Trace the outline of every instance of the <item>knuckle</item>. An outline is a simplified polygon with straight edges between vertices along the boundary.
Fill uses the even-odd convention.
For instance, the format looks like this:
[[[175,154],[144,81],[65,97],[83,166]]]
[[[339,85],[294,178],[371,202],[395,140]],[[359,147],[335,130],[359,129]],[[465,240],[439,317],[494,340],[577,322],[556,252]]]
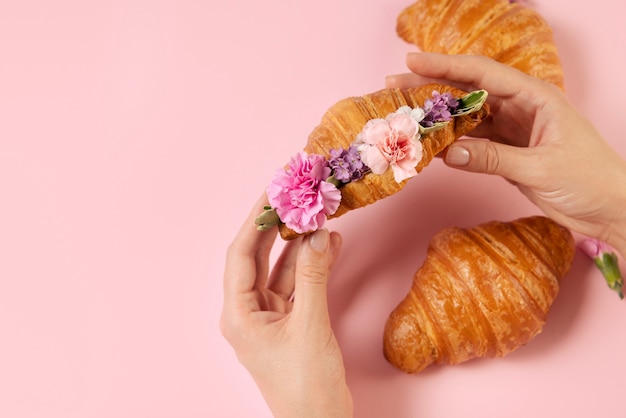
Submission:
[[[495,174],[499,173],[500,167],[500,156],[496,147],[491,144],[488,144],[483,151],[483,171],[488,174]]]
[[[305,282],[316,284],[322,284],[326,283],[326,279],[328,272],[328,270],[326,266],[319,264],[309,264],[302,266],[300,273]]]

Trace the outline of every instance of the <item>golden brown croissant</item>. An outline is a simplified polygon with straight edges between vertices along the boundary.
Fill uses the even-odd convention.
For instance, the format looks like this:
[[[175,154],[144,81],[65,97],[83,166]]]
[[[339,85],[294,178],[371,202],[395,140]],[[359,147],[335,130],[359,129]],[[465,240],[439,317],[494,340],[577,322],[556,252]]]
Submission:
[[[448,228],[435,235],[430,244],[424,264],[416,273],[409,293],[390,315],[384,330],[384,355],[391,364],[408,373],[417,373],[432,363],[457,364],[473,358],[502,356],[525,344],[541,331],[549,309],[559,290],[559,281],[569,269],[574,255],[574,239],[569,231],[544,216],[534,216],[506,223],[493,221],[470,229]]]
[[[304,150],[308,154],[317,154],[329,158],[331,150],[350,147],[367,122],[377,118],[385,118],[403,106],[414,108],[423,106],[428,99],[433,97],[433,90],[442,95],[449,94],[456,99],[465,97],[469,94],[448,85],[430,84],[419,87],[407,89],[386,89],[360,97],[347,98],[338,102],[325,113],[319,125],[311,132]],[[381,174],[367,173],[359,180],[349,182],[340,188],[341,198],[338,209],[327,218],[335,218],[353,209],[363,207],[397,192],[403,188],[407,180],[398,181],[394,180],[394,171],[390,168]],[[471,131],[489,115],[488,107],[484,102],[487,93],[482,91],[483,96],[479,107],[464,114],[454,117],[438,130],[421,134],[422,157],[415,169],[418,173],[433,159],[435,155],[442,151],[455,140]],[[280,233],[283,239],[292,239],[302,234],[291,229],[284,222],[278,223]]]
[[[451,54],[465,54],[484,55],[511,66],[533,76],[554,84],[564,90],[563,72],[551,28],[537,12],[527,7],[505,0],[419,0],[402,11],[397,20],[397,33],[404,40],[419,47],[423,52],[435,52]]]

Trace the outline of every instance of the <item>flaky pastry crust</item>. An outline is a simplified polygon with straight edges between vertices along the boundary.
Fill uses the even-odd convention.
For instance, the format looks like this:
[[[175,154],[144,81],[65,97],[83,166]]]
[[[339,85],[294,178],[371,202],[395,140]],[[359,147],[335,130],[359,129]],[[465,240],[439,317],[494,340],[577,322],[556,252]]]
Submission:
[[[309,135],[304,151],[329,157],[331,149],[346,148],[350,145],[369,120],[376,118],[384,118],[402,106],[408,105],[413,108],[423,106],[426,100],[432,97],[433,90],[442,94],[450,92],[453,97],[460,98],[468,93],[450,86],[437,84],[428,84],[416,88],[400,89],[384,89],[368,95],[343,99],[331,107],[323,116],[320,123]],[[408,180],[399,183],[394,180],[392,170],[388,169],[383,175],[368,173],[361,180],[350,182],[341,188],[341,203],[337,211],[328,218],[336,218],[354,209],[360,208],[392,195],[401,190]],[[423,156],[416,168],[418,173],[428,165],[434,157],[457,139],[469,133],[489,115],[489,106],[485,103],[481,109],[475,112],[453,118],[444,128],[422,136]],[[279,230],[282,238],[288,240],[293,239],[301,235],[280,223]]]
[[[526,344],[542,330],[550,308],[559,290],[559,282],[570,268],[575,252],[573,236],[569,230],[542,216],[533,216],[510,222],[492,221],[473,228],[448,228],[441,231],[431,240],[424,263],[415,275],[409,292],[389,316],[384,332],[383,345],[384,356],[394,366],[408,373],[417,373],[431,364],[457,364],[474,358],[503,356]]]
[[[528,7],[505,0],[419,0],[402,11],[398,17],[396,28],[398,35],[407,42],[415,45],[424,52],[436,52],[450,54],[460,54],[483,55],[510,66],[564,89],[563,71],[551,28],[538,12]]]

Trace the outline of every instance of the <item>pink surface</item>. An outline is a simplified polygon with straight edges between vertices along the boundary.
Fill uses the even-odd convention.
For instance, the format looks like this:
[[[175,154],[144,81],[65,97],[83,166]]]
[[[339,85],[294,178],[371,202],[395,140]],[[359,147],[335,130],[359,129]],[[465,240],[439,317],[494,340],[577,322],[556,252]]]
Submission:
[[[304,144],[305,138],[327,108],[342,97],[368,93],[383,87],[384,75],[404,71],[404,56],[412,49],[394,34],[396,15],[411,2],[396,0],[241,1],[237,2],[117,0],[99,2],[26,0],[0,2],[0,418],[270,417],[257,388],[218,331],[225,248],[274,171]],[[607,287],[590,261],[578,253],[542,334],[525,347],[503,359],[472,361],[456,367],[433,367],[414,377],[389,367],[381,353],[381,331],[388,313],[403,297],[432,234],[450,224],[465,226],[493,219],[509,220],[537,212],[516,189],[501,179],[458,172],[437,161],[400,194],[328,224],[345,235],[344,251],[329,288],[332,319],[344,354],[358,417],[624,417],[622,398],[626,358],[626,306]],[[625,156],[623,102],[626,93],[623,13],[617,1],[536,0],[533,5],[552,24],[565,69],[568,95],[619,152]]]

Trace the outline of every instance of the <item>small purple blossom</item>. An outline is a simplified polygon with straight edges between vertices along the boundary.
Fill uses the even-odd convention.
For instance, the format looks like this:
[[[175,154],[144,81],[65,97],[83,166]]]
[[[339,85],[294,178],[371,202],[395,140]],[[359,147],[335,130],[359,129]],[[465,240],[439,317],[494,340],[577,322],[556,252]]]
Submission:
[[[360,179],[366,172],[367,168],[363,163],[360,157],[360,154],[355,146],[351,146],[347,149],[334,149],[330,150],[330,158],[328,162],[333,173],[333,177],[343,183],[346,183]]]
[[[450,121],[452,118],[452,114],[457,108],[459,104],[458,100],[454,98],[450,92],[442,94],[436,91],[433,91],[433,98],[426,100],[424,106],[425,116],[421,123],[424,127],[430,127],[434,125],[434,123],[439,122]]]

